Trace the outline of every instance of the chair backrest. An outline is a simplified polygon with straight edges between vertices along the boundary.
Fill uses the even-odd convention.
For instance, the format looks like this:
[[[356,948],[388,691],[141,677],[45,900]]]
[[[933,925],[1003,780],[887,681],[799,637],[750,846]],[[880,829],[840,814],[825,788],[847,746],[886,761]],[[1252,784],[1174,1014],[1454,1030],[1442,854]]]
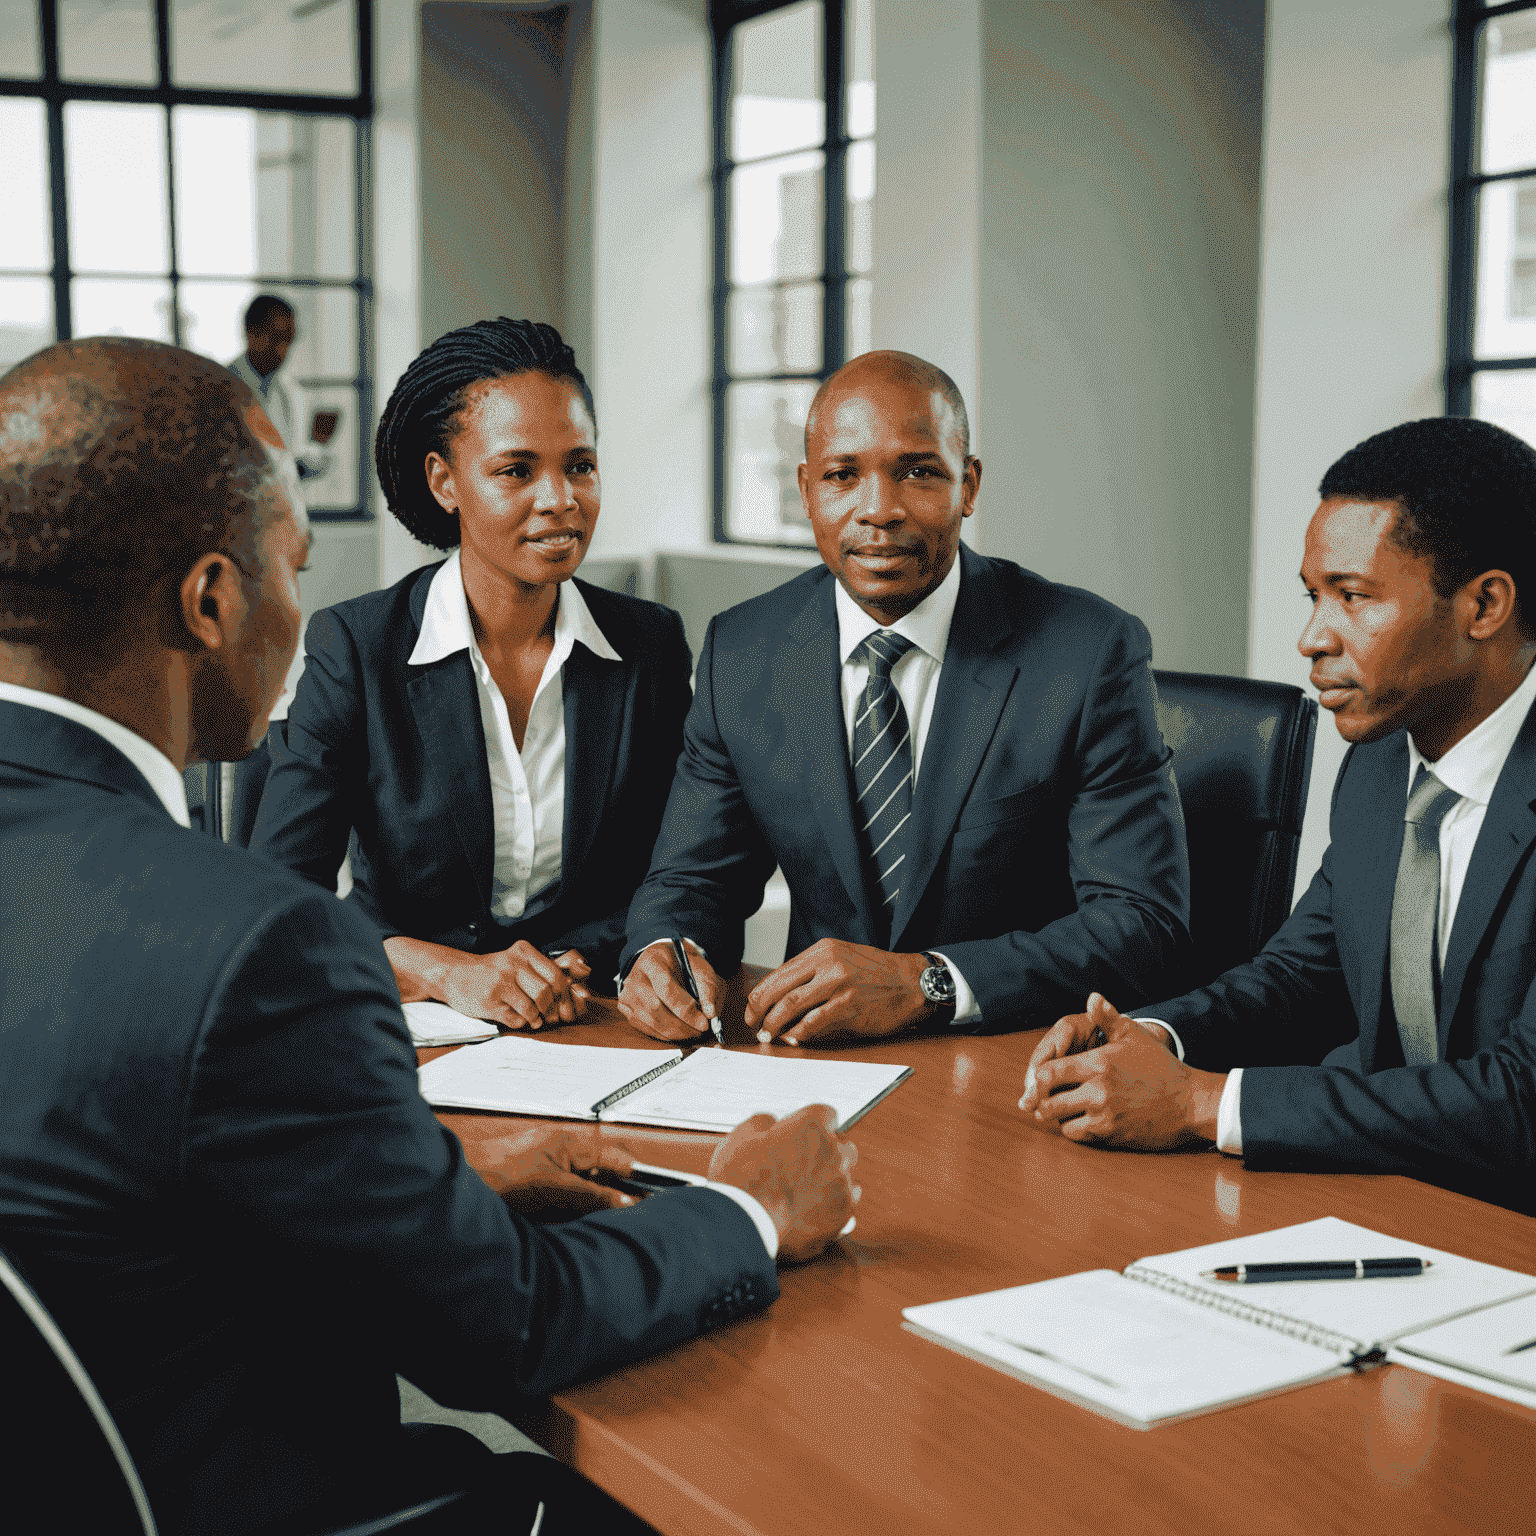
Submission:
[[[254,828],[261,795],[272,763],[265,738],[247,759],[232,763],[194,763],[182,772],[193,828],[238,846],[248,847]]]
[[[0,1360],[3,1364],[0,1416],[0,1440],[11,1476],[6,1500],[15,1507],[26,1503],[46,1513],[36,1528],[90,1532],[95,1536],[156,1536],[155,1521],[136,1468],[111,1415],[84,1368],[46,1308],[5,1255],[0,1252]]]
[[[1156,670],[1159,726],[1170,750],[1186,824],[1191,869],[1193,958],[1188,976],[1190,986],[1204,984],[1256,955],[1290,913],[1317,725],[1317,704],[1295,686],[1248,679]]]

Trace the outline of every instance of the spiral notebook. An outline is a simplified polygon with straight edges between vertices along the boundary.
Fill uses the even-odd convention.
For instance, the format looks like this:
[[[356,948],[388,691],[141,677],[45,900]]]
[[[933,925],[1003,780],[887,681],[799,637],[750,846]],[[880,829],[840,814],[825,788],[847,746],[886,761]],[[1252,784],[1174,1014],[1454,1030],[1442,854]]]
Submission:
[[[779,1118],[807,1105],[827,1103],[836,1111],[840,1129],[846,1129],[912,1074],[910,1067],[861,1061],[837,1061],[814,1056],[787,1057],[706,1047],[690,1053],[568,1044],[504,1035],[481,1045],[470,1045],[429,1062],[418,1070],[421,1095],[433,1106],[726,1132],[753,1114],[766,1111]]]
[[[1140,1260],[1121,1273],[1103,1269],[904,1310],[905,1326],[920,1335],[1132,1427],[1145,1429],[1344,1373],[1412,1334],[1523,1295],[1536,1294],[1536,1277],[1392,1238],[1332,1217]],[[1204,1272],[1229,1264],[1417,1255],[1432,1262],[1425,1274],[1408,1278],[1311,1281],[1239,1286],[1202,1278]]]

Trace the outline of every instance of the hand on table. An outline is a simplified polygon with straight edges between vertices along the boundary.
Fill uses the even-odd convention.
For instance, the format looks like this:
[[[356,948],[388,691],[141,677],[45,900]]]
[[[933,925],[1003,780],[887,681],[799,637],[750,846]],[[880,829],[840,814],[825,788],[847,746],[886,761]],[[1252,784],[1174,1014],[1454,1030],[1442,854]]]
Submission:
[[[505,950],[483,955],[462,954],[448,969],[439,989],[442,1001],[470,1017],[482,1018],[516,1029],[569,1024],[581,1017],[591,993],[581,984],[590,974],[590,968],[577,950],[570,950],[552,960],[523,939]]]
[[[1076,1142],[1159,1151],[1199,1140],[1215,1142],[1217,1110],[1226,1076],[1199,1071],[1177,1060],[1165,1030],[1140,1024],[1121,1015],[1097,992],[1088,999],[1088,1012],[1061,1018],[1048,1030],[1030,1057],[1020,1107],[1048,1129]]]
[[[862,1194],[850,1176],[857,1159],[857,1146],[836,1133],[837,1115],[829,1105],[806,1106],[776,1122],[768,1113],[755,1115],[737,1127],[715,1150],[708,1173],[711,1180],[738,1186],[763,1204],[778,1231],[780,1262],[801,1262],[816,1256],[839,1236]]]
[[[723,985],[702,952],[692,944],[686,945],[702,1006],[693,1002],[671,944],[653,944],[640,952],[627,975],[617,1005],[631,1025],[643,1033],[662,1040],[689,1040],[710,1029],[710,1019],[718,1016]]]
[[[624,1147],[602,1140],[595,1130],[532,1128],[484,1144],[484,1155],[475,1159],[482,1178],[516,1213],[538,1221],[565,1220],[598,1211],[634,1205],[636,1198],[582,1176],[599,1169],[621,1176],[630,1175],[634,1157]]]
[[[878,1038],[893,1034],[935,1012],[921,991],[918,980],[929,961],[921,954],[903,954],[825,937],[768,974],[748,995],[744,1020],[764,1044],[778,1038],[790,1046],[847,1037]]]

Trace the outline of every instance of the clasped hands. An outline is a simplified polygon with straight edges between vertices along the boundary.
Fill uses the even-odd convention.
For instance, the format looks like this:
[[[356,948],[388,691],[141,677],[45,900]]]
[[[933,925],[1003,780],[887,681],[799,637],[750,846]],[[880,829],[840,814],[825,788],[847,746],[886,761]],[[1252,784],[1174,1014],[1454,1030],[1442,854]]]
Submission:
[[[778,1233],[780,1262],[803,1262],[822,1252],[841,1233],[862,1193],[851,1177],[858,1156],[856,1145],[836,1133],[836,1113],[829,1105],[809,1106],[779,1120],[768,1114],[754,1115],[740,1125],[716,1147],[709,1168],[709,1179],[742,1188],[764,1206]],[[483,1179],[517,1214],[539,1221],[559,1221],[636,1204],[636,1197],[594,1181],[602,1172],[623,1177],[633,1172],[633,1155],[621,1144],[604,1140],[596,1129],[536,1128],[510,1134],[485,1147],[477,1162]]]
[[[591,994],[585,983],[592,970],[580,952],[574,948],[552,958],[522,939],[503,950],[484,954],[469,953],[401,936],[386,938],[384,947],[394,969],[404,1002],[426,997],[437,998],[468,1017],[484,1019],[512,1029],[551,1027],[575,1022],[583,1016]]]
[[[1143,1024],[1119,1014],[1100,993],[1090,995],[1086,1012],[1060,1018],[1039,1042],[1029,1060],[1019,1107],[1045,1129],[1077,1142],[1144,1150],[1162,1150],[1217,1138],[1217,1113],[1226,1076],[1195,1070],[1177,1059],[1171,1038],[1157,1025]]]
[[[918,978],[929,963],[922,954],[903,954],[825,937],[765,976],[747,997],[745,1022],[763,1044],[778,1040],[793,1046],[852,1038],[881,1038],[938,1013],[922,994]],[[631,1024],[642,1032],[663,1040],[690,1039],[707,1029],[721,1008],[724,986],[700,950],[689,944],[691,966],[701,999],[696,1005],[690,997],[670,945],[660,944],[641,950],[627,976],[617,1004]]]

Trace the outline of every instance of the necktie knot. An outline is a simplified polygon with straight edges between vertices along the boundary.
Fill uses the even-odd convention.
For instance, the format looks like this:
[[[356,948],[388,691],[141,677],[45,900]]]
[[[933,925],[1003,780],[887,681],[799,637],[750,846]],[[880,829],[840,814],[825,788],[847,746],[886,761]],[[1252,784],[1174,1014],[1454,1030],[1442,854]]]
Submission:
[[[1461,797],[1441,781],[1425,765],[1420,764],[1406,804],[1405,821],[1435,831]]]
[[[913,647],[913,641],[890,630],[876,630],[866,637],[859,648],[868,664],[872,677],[884,681],[889,679],[893,666]]]

